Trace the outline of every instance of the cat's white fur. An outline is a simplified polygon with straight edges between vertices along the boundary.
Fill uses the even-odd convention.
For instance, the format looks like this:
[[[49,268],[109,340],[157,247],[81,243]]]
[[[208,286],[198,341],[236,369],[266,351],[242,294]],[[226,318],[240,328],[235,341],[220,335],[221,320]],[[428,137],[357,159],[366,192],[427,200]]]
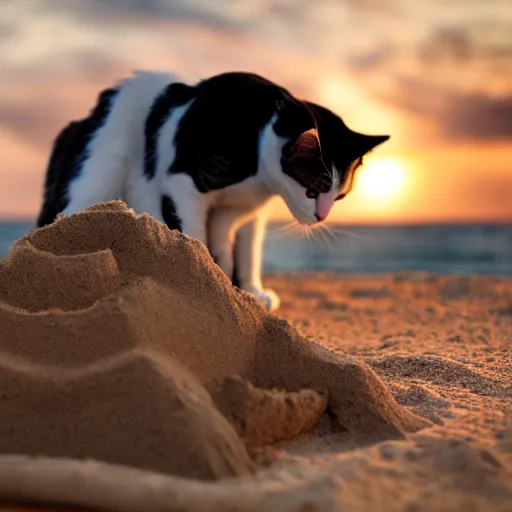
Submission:
[[[262,287],[261,277],[262,249],[266,212],[265,206],[273,195],[282,196],[295,218],[302,223],[311,224],[316,222],[316,200],[307,198],[302,187],[293,179],[282,172],[280,162],[283,145],[287,142],[276,135],[272,127],[275,118],[265,127],[260,136],[261,151],[258,171],[256,175],[230,187],[205,193],[197,190],[191,177],[184,173],[168,174],[167,170],[174,160],[175,152],[172,141],[180,120],[191,103],[174,109],[160,130],[156,154],[156,176],[148,181],[144,175],[144,132],[145,120],[151,105],[164,88],[172,82],[184,81],[172,74],[140,71],[121,83],[121,90],[115,99],[106,123],[98,130],[88,146],[90,156],[84,164],[80,174],[68,187],[69,203],[63,213],[70,214],[98,203],[116,199],[125,200],[130,207],[139,212],[145,212],[162,221],[161,201],[162,193],[170,196],[182,221],[183,232],[200,240],[207,245],[223,271],[230,277],[235,263],[241,288],[259,297],[270,311],[278,307],[279,301],[275,293]],[[233,246],[236,240],[236,262],[232,262]],[[333,182],[333,193],[337,193],[337,184]]]

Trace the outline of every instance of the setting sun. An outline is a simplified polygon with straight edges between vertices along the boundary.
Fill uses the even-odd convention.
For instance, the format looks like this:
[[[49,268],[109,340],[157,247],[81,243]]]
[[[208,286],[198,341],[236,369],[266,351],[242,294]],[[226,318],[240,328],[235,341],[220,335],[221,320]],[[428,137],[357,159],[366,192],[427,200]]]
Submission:
[[[373,159],[364,164],[357,172],[355,189],[361,197],[367,200],[382,202],[390,202],[400,195],[406,186],[407,178],[404,167],[398,160],[389,158],[380,158],[378,159]]]

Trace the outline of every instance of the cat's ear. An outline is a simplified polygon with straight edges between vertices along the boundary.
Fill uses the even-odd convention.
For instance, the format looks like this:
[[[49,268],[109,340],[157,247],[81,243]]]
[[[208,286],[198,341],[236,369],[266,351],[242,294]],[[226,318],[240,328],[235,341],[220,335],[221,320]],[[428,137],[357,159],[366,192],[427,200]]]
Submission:
[[[366,154],[371,151],[379,145],[389,140],[390,136],[388,135],[368,135],[356,133],[356,144],[358,151],[357,151],[360,156],[364,156]]]
[[[298,137],[291,150],[291,160],[307,160],[317,158],[321,155],[320,143],[318,133],[316,129],[311,129],[304,132]]]

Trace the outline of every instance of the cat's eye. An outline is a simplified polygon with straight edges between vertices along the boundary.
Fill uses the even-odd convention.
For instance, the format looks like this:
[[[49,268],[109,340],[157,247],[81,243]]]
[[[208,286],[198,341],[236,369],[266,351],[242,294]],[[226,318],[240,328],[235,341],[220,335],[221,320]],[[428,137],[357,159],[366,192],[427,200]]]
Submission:
[[[311,198],[309,199],[314,199],[318,198],[319,194],[319,192],[311,187],[308,187],[306,190],[306,197]]]

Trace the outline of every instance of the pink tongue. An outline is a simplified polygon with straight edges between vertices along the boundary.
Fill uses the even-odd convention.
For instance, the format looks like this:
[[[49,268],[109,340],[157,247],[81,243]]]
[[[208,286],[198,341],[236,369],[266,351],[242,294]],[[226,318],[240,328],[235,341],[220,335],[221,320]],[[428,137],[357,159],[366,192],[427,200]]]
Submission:
[[[327,193],[321,193],[316,200],[316,213],[319,220],[324,220],[326,219],[334,204],[336,196],[337,196],[336,191],[331,191]]]

